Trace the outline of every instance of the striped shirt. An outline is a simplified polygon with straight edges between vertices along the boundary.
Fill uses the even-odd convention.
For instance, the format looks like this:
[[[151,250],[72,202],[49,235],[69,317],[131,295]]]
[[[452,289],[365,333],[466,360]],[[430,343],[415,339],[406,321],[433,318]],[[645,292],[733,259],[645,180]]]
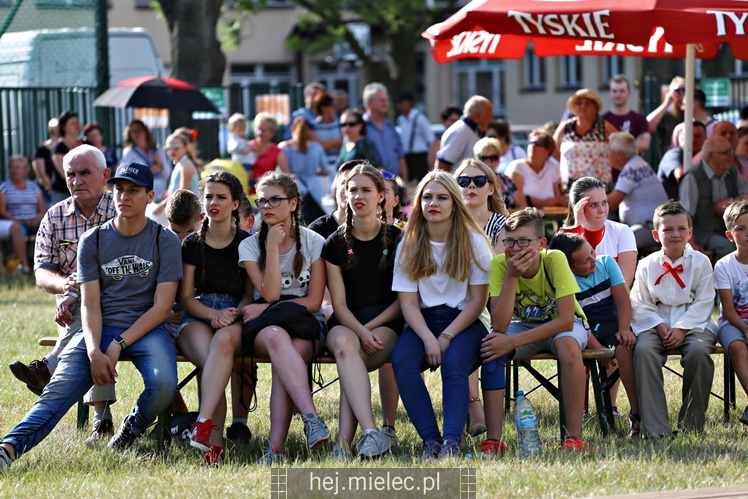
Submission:
[[[485,233],[491,242],[492,248],[495,247],[498,241],[498,238],[504,228],[506,221],[506,217],[498,212],[493,212],[491,215],[484,228]]]
[[[77,253],[78,243],[82,235],[88,230],[98,226],[115,217],[116,212],[112,194],[106,190],[90,218],[86,219],[75,204],[72,197],[57,203],[49,209],[42,220],[36,239],[34,257],[34,269],[44,268],[53,272],[58,272],[65,276],[72,274],[77,271]]]
[[[610,255],[601,255],[596,258],[596,270],[586,277],[574,275],[581,290],[576,295],[577,301],[581,306],[590,324],[617,320],[617,306],[613,298],[611,288],[620,284],[625,284],[622,274],[615,260]]]
[[[25,181],[26,188],[22,190],[18,189],[12,181],[9,179],[0,184],[0,192],[4,193],[6,197],[6,211],[16,219],[27,220],[35,219],[38,215],[38,196],[42,193],[37,184],[31,181]]]

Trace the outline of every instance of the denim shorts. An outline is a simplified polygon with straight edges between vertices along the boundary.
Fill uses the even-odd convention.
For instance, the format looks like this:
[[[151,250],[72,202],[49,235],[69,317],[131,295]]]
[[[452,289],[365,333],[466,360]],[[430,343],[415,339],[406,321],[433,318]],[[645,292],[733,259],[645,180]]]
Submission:
[[[589,328],[581,318],[575,318],[572,330],[559,333],[553,337],[530,344],[519,347],[515,352],[514,358],[523,358],[530,357],[541,352],[550,352],[557,356],[555,341],[563,337],[572,337],[579,344],[580,351],[585,349],[589,332]],[[539,326],[542,322],[531,323],[518,321],[520,322],[511,322],[508,327],[506,333],[509,336],[525,332]]]
[[[746,342],[746,338],[744,334],[737,328],[730,323],[726,322],[719,327],[718,334],[718,341],[725,349],[729,349],[730,344],[735,341],[739,341]]]
[[[237,306],[241,300],[242,296],[233,296],[225,294],[213,293],[208,293],[197,296],[196,299],[206,306],[217,310],[221,310]],[[211,320],[198,318],[190,314],[185,310],[183,310],[181,322],[177,335],[190,323],[194,321],[199,321],[209,325],[211,324]]]

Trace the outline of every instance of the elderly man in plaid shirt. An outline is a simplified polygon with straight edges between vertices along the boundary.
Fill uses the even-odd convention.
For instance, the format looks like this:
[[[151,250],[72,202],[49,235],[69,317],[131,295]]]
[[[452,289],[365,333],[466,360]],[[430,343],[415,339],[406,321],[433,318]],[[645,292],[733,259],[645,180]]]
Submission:
[[[63,164],[67,184],[71,197],[52,206],[42,220],[36,239],[34,259],[34,269],[37,286],[48,292],[56,295],[56,320],[59,337],[55,349],[42,360],[34,360],[28,366],[19,361],[11,363],[10,369],[17,378],[26,384],[33,393],[41,395],[57,365],[57,358],[72,337],[82,327],[79,303],[80,291],[76,281],[78,241],[85,232],[113,218],[116,214],[112,194],[105,189],[110,172],[106,165],[104,156],[98,148],[83,144],[64,155]],[[95,415],[90,439],[108,439],[114,432],[109,404],[116,402],[114,385],[93,386],[84,398],[84,402],[95,407]]]

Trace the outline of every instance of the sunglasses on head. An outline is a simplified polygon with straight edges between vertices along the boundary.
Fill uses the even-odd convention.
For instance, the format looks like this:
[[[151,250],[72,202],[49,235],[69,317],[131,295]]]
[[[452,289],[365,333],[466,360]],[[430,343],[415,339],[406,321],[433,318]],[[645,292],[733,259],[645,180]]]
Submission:
[[[391,180],[395,178],[395,175],[385,170],[382,170],[380,171],[383,177],[388,180]]]
[[[477,158],[483,162],[495,162],[499,160],[499,155],[479,155]]]
[[[470,186],[471,182],[478,188],[485,186],[488,181],[488,177],[485,175],[472,176],[474,177],[466,176],[459,176],[457,180],[460,187],[462,188],[466,188]]]
[[[363,122],[359,121],[354,121],[356,122],[344,122],[339,124],[340,128],[353,127],[361,124]]]

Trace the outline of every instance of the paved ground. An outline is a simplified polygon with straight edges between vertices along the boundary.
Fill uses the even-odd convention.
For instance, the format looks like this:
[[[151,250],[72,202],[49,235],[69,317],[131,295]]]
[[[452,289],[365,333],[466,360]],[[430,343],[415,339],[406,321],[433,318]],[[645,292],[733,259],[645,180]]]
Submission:
[[[710,488],[672,491],[655,493],[633,494],[600,497],[597,499],[609,499],[625,497],[630,497],[638,499],[656,499],[675,498],[679,499],[724,498],[748,498],[748,486],[738,486],[740,487]]]

